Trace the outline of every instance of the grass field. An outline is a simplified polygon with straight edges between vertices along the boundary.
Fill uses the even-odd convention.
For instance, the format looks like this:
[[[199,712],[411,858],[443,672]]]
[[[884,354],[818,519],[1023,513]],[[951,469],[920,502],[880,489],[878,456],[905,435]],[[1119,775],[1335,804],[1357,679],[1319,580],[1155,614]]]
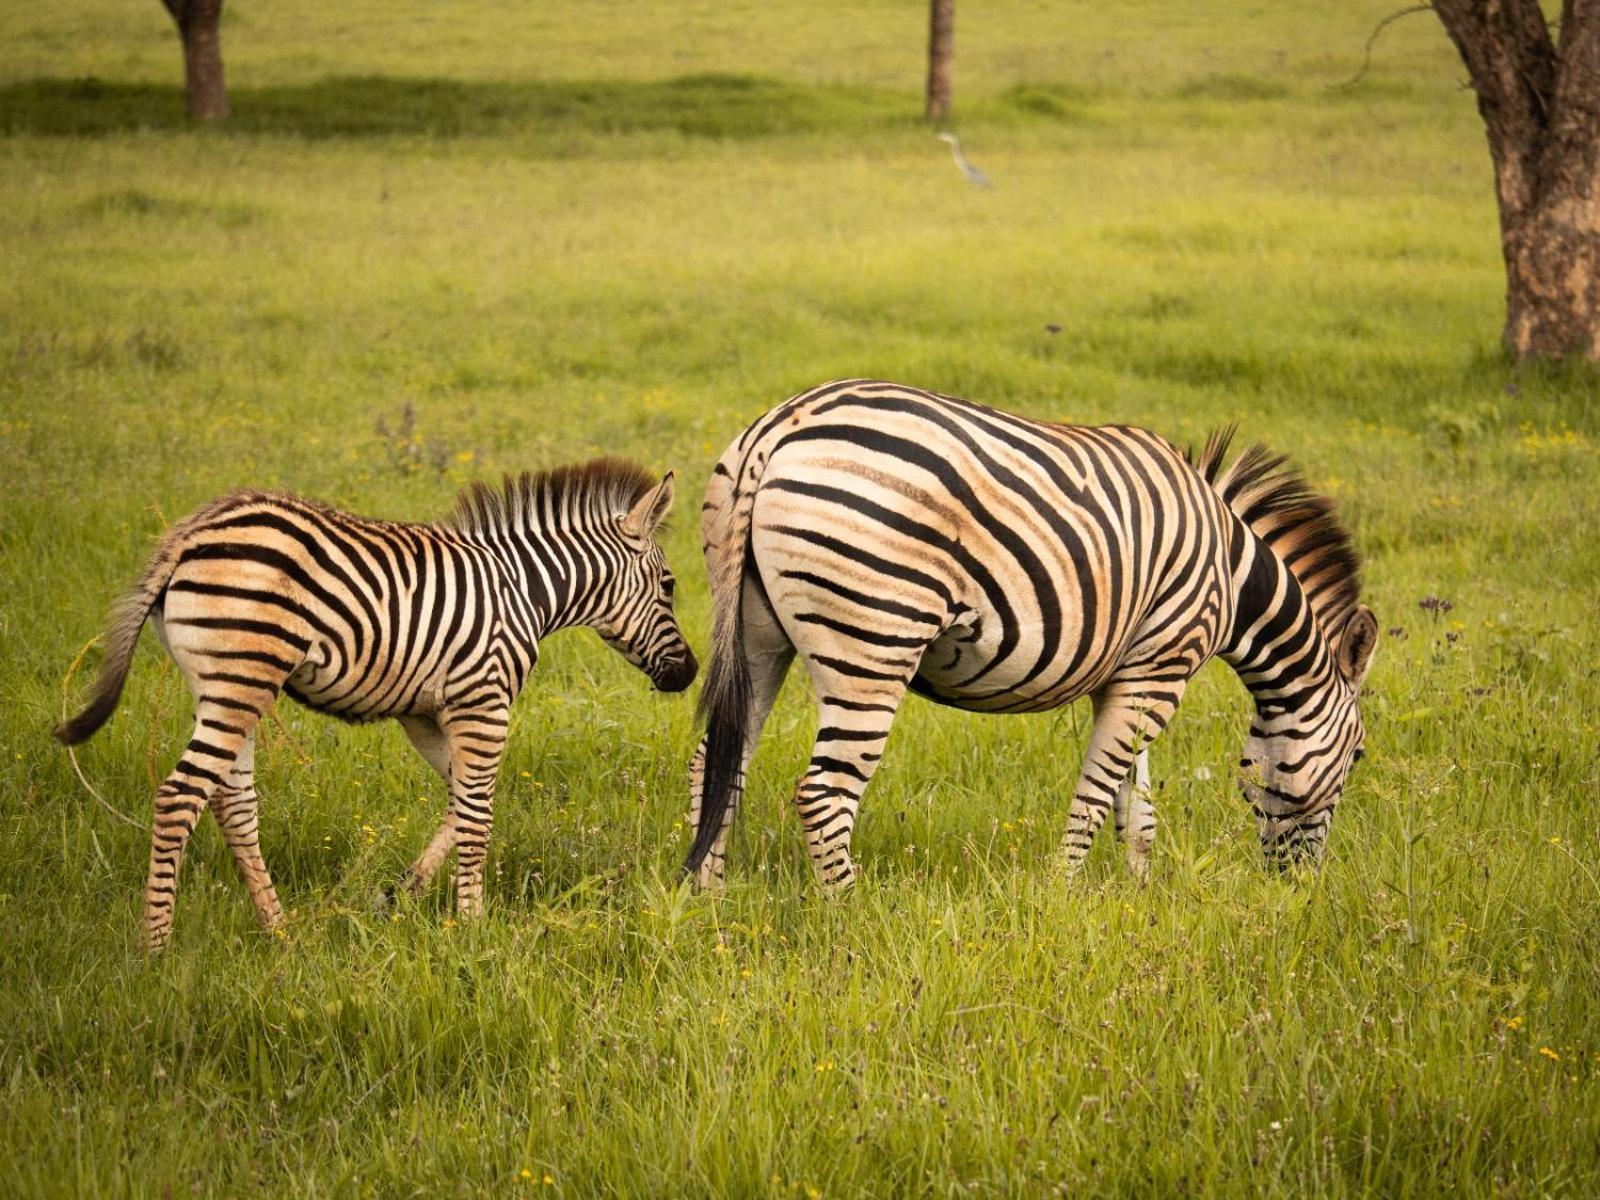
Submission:
[[[1593,1195],[1600,1191],[1600,858],[1599,381],[1591,370],[1516,369],[1498,355],[1502,283],[1484,138],[1443,33],[1426,13],[1391,28],[1361,84],[1343,88],[1387,3],[1060,5],[1004,0],[960,10],[956,125],[995,190],[969,189],[918,117],[923,4],[230,4],[224,32],[235,119],[215,132],[184,127],[177,42],[158,3],[73,2],[0,8],[0,646],[0,1189],[10,1195],[691,1195],[800,1197],[1175,1193]],[[838,904],[817,897],[788,799],[814,726],[806,691],[792,678],[756,763],[724,898],[679,889],[692,704],[660,695],[587,632],[554,638],[516,714],[492,844],[488,918],[457,926],[444,887],[384,918],[368,902],[420,848],[443,796],[396,728],[352,729],[283,704],[258,754],[265,852],[292,916],[283,940],[263,938],[215,827],[202,824],[185,867],[173,949],[150,963],[135,948],[147,839],[92,800],[49,735],[70,668],[166,523],[235,485],[288,487],[376,515],[429,518],[471,477],[623,452],[688,481],[670,541],[689,638],[703,651],[710,619],[697,546],[698,487],[726,441],[765,407],[824,378],[887,376],[1058,419],[1143,422],[1182,442],[1227,419],[1292,454],[1340,503],[1368,560],[1368,598],[1385,630],[1365,701],[1369,753],[1345,796],[1322,875],[1297,885],[1268,875],[1229,772],[1245,733],[1246,694],[1222,665],[1207,668],[1152,756],[1163,823],[1151,886],[1131,884],[1108,842],[1073,887],[1048,872],[1086,732],[1085,710],[997,721],[908,704],[862,812],[857,893]],[[181,682],[146,640],[118,716],[79,756],[88,779],[136,822],[189,731]]]

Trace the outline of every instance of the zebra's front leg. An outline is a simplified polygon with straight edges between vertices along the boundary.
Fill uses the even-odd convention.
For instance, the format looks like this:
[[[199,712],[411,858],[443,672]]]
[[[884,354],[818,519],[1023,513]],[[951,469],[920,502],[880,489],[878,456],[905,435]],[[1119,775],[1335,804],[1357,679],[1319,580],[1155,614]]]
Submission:
[[[1148,855],[1154,841],[1154,811],[1148,800],[1138,800],[1139,779],[1134,765],[1170,720],[1184,689],[1182,684],[1167,684],[1161,694],[1152,696],[1131,686],[1106,690],[1095,698],[1095,720],[1084,762],[1073,796],[1066,833],[1059,854],[1059,865],[1070,878],[1080,870],[1095,837],[1125,786],[1132,784],[1127,802],[1128,822],[1133,827],[1134,838],[1129,840],[1129,864],[1140,877],[1147,868]],[[1139,830],[1148,819],[1148,839],[1139,839]]]
[[[483,907],[483,873],[493,816],[494,791],[504,750],[509,719],[509,702],[441,714],[440,723],[451,750],[450,805],[457,856],[456,875],[457,915],[465,920],[480,915]]]
[[[1147,748],[1141,748],[1136,756],[1133,769],[1120,785],[1113,803],[1113,813],[1117,838],[1125,844],[1128,867],[1135,878],[1145,882],[1149,877],[1150,859],[1156,836],[1156,813],[1150,798],[1150,784]]]
[[[451,849],[457,850],[457,911],[465,919],[481,912],[483,865],[492,824],[493,793],[504,748],[510,702],[501,701],[465,710],[448,710],[436,718],[410,717],[401,721],[412,743],[449,784],[449,802],[443,819],[420,856],[406,872],[404,882],[415,893],[425,888]]]

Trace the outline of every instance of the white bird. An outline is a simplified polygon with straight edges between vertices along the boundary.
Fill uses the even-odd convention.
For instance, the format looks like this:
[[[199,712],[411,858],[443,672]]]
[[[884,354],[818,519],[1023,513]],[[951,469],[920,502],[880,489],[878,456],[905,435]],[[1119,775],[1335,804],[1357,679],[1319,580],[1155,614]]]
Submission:
[[[946,131],[936,134],[939,139],[949,144],[955,164],[969,182],[983,188],[993,188],[993,183],[983,172],[968,162],[963,153],[956,133]]]

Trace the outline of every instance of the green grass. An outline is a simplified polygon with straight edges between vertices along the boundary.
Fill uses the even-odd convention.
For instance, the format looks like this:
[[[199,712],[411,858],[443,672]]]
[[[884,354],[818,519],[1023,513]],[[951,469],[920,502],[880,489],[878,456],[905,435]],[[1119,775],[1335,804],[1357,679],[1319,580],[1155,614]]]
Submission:
[[[185,128],[175,40],[159,5],[78,1],[0,10],[0,630],[0,1160],[9,1194],[1014,1195],[1071,1192],[1591,1195],[1600,1189],[1600,867],[1596,867],[1600,384],[1588,369],[1515,369],[1497,353],[1502,287],[1485,142],[1443,34],[1426,14],[1390,29],[1363,84],[1342,89],[1385,5],[974,5],[958,27],[958,128],[995,191],[970,190],[916,116],[924,10],[913,4],[230,5],[224,31],[236,118],[220,131]],[[491,855],[488,919],[454,926],[443,888],[383,919],[367,902],[417,852],[442,805],[433,776],[392,728],[351,729],[284,704],[258,754],[266,856],[293,916],[284,941],[262,938],[219,836],[203,824],[185,867],[173,949],[153,964],[135,951],[146,841],[90,799],[49,737],[67,671],[166,523],[231,486],[285,486],[376,515],[433,516],[468,478],[620,451],[691,482],[670,540],[689,636],[703,650],[710,617],[697,548],[695,489],[726,441],[764,408],[806,385],[849,374],[883,375],[1058,419],[1140,421],[1183,441],[1226,419],[1292,453],[1340,502],[1368,559],[1368,596],[1386,632],[1365,700],[1370,749],[1335,823],[1327,869],[1298,886],[1268,876],[1229,773],[1245,731],[1246,695],[1222,666],[1206,670],[1152,756],[1163,822],[1153,884],[1134,887],[1108,843],[1071,888],[1047,871],[1086,732],[1083,710],[997,721],[908,704],[863,811],[854,897],[818,899],[787,798],[814,726],[805,689],[792,679],[767,730],[722,900],[678,890],[692,706],[659,695],[588,633],[554,638],[517,712]],[[109,803],[138,818],[188,733],[180,680],[147,644],[115,720],[79,757]]]

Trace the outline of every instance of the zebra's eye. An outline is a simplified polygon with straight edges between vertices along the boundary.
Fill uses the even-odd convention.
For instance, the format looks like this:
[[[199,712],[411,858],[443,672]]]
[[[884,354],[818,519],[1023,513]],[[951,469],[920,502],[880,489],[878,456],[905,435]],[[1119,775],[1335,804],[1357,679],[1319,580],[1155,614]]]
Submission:
[[[1352,760],[1352,765],[1359,762],[1363,759],[1365,752],[1364,747],[1357,747],[1353,753]]]
[[[668,598],[672,598],[675,592],[675,579],[670,576],[665,576],[662,582],[662,585],[665,593]]]

